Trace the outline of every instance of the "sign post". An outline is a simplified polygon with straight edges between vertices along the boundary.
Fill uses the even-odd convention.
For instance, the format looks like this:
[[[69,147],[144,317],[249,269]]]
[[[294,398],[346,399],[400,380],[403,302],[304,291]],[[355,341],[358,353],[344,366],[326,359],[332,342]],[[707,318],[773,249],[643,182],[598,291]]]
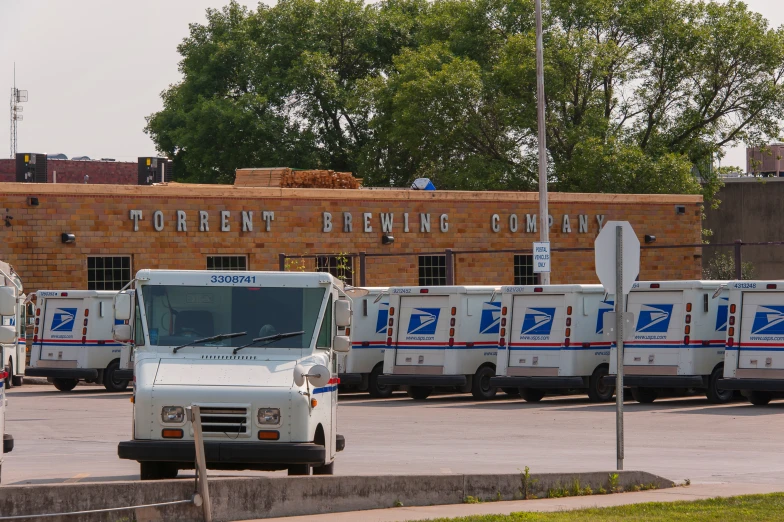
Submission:
[[[533,242],[533,273],[545,273],[549,274],[551,270],[550,268],[551,264],[550,249],[550,242]]]
[[[607,293],[615,292],[615,333],[617,365],[616,388],[616,444],[617,470],[623,470],[624,450],[623,409],[623,376],[624,326],[627,321],[631,322],[625,310],[626,297],[639,273],[640,259],[640,244],[630,224],[626,222],[610,221],[605,225],[595,241],[595,254],[596,272]]]

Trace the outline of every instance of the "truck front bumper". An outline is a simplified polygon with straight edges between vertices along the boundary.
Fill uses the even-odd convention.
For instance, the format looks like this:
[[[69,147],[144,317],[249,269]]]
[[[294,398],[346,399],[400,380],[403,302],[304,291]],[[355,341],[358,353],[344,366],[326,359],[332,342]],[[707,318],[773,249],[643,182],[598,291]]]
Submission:
[[[326,455],[324,446],[311,443],[294,443],[262,442],[204,441],[205,455],[208,467],[224,465],[233,466],[250,464],[255,465],[277,465],[304,464],[319,465],[325,463]],[[138,440],[119,442],[118,449],[118,458],[146,462],[152,461],[186,463],[191,465],[196,461],[194,441]],[[337,435],[336,450],[341,452],[345,446],[344,436]]]
[[[467,380],[466,375],[425,375],[403,374],[386,374],[378,377],[378,383],[382,385],[417,386],[448,387],[456,386],[461,387],[466,386]]]
[[[624,375],[623,380],[624,386],[646,388],[707,388],[707,381],[701,376],[687,376],[689,375],[675,376],[641,375]],[[604,376],[605,383],[610,386],[616,386],[616,375]]]
[[[784,392],[784,379],[768,379],[746,378],[725,378],[718,380],[718,388],[724,390],[759,391]]]
[[[14,440],[12,435],[8,434],[4,434],[3,437],[3,453],[9,453],[13,450],[14,446]]]
[[[586,388],[587,384],[586,380],[582,377],[576,376],[565,376],[561,377],[555,376],[498,376],[490,379],[490,385],[499,388],[521,388],[544,389],[563,389]]]
[[[97,380],[98,376],[98,369],[64,368],[43,368],[27,367],[25,370],[25,376],[36,377],[58,378],[71,379]]]

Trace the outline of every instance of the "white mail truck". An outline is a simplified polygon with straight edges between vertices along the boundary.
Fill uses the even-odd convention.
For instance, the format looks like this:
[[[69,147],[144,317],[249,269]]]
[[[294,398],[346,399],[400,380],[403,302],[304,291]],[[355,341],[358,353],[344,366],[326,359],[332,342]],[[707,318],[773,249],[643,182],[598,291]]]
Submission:
[[[430,287],[390,287],[386,349],[384,355],[384,375],[379,377],[379,383],[389,386],[406,386],[408,395],[415,400],[424,400],[437,388],[451,388],[463,392],[471,392],[476,399],[483,400],[493,398],[498,390],[489,383],[495,372],[501,307],[500,288],[489,286],[434,286]]]
[[[367,391],[373,398],[386,398],[392,394],[394,387],[380,384],[377,379],[383,374],[383,364],[388,325],[389,297],[387,288],[375,287],[365,287],[369,294],[353,302],[355,307],[350,335],[352,342],[352,350],[348,353],[339,355],[338,364],[341,386],[351,390]]]
[[[117,373],[120,369],[120,361],[123,344],[113,338],[114,315],[112,305],[117,291],[76,290],[41,290],[36,293],[36,306],[30,364],[26,371],[27,376],[47,377],[59,391],[71,391],[80,381],[102,384],[108,391],[117,392],[126,390],[130,379],[118,377]]]
[[[0,342],[0,371],[4,371],[6,375],[5,382],[5,387],[22,386],[25,373],[26,353],[25,335],[26,313],[26,308],[23,304],[26,298],[24,294],[21,280],[8,263],[0,261],[0,286],[13,288],[17,302],[12,315],[0,315],[0,325],[13,328],[16,332],[14,339]]]
[[[610,343],[603,336],[603,316],[614,308],[613,296],[606,296],[601,285],[550,285],[546,286],[503,286],[502,291],[500,329],[496,375],[490,383],[499,387],[517,387],[525,401],[538,402],[547,393],[557,393],[569,390],[585,390],[592,401],[599,402],[611,400],[614,390],[605,380],[609,370]]]
[[[660,282],[635,282],[627,300],[627,310],[634,316],[634,330],[625,335],[624,352],[624,385],[630,387],[635,400],[642,403],[652,403],[663,389],[703,389],[711,403],[723,403],[731,400],[734,393],[717,388],[723,373],[725,350],[725,334],[727,326],[727,292],[722,290],[722,281],[660,281]],[[610,371],[614,376],[617,372],[617,358],[613,346]],[[717,298],[712,295],[718,291]]]
[[[2,466],[4,459],[4,454],[11,452],[14,446],[14,440],[12,436],[5,432],[5,415],[7,404],[7,399],[5,394],[6,386],[9,376],[6,369],[0,369],[0,438],[2,438],[2,446],[0,449],[0,477],[2,473]],[[18,291],[16,287],[12,285],[0,286],[0,316],[15,316],[18,314],[19,300]],[[15,325],[0,325],[0,343],[15,344],[18,337],[17,333],[17,329]],[[6,272],[0,268],[6,275],[1,277],[6,277],[10,276],[10,271]]]
[[[137,273],[130,290],[124,290],[115,298],[116,339],[134,339],[134,403],[132,440],[121,442],[118,447],[119,458],[139,461],[142,480],[174,478],[180,469],[194,469],[195,460],[194,427],[186,412],[193,405],[199,406],[207,468],[229,470],[285,470],[294,475],[333,474],[335,455],[344,448],[345,438],[337,433],[337,354],[350,350],[351,302],[341,282],[327,273],[142,270]]]
[[[726,390],[738,390],[755,405],[767,405],[772,399],[784,397],[784,281],[735,281],[728,284],[729,294],[723,379],[719,383],[719,387]]]

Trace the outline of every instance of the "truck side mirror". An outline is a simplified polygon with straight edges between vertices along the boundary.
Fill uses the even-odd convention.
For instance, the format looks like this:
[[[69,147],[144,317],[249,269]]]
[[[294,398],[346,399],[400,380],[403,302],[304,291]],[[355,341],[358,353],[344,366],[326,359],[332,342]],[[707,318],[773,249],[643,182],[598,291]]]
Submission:
[[[17,300],[16,300],[14,288],[8,286],[0,287],[0,315],[5,316],[14,316],[16,313]]]
[[[345,328],[351,326],[351,319],[352,313],[350,301],[344,300],[338,300],[335,304],[335,321],[337,326]]]
[[[125,321],[130,320],[131,318],[132,303],[131,294],[127,293],[119,293],[115,296],[114,305],[115,310],[114,315],[116,320]]]
[[[341,336],[339,335],[334,337],[333,344],[333,348],[335,352],[346,353],[350,351],[351,347],[351,342],[349,336]]]
[[[0,326],[0,343],[8,344],[9,343],[14,343],[16,339],[16,330],[14,326]]]
[[[114,340],[121,342],[129,342],[131,338],[131,326],[126,324],[119,325],[115,325],[113,328],[113,336]]]

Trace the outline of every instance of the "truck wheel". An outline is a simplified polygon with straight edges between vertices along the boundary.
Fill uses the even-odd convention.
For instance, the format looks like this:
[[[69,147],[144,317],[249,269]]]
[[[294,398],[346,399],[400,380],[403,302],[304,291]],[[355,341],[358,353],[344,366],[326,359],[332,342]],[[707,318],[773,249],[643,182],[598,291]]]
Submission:
[[[288,476],[303,476],[310,475],[310,466],[307,464],[299,464],[297,465],[292,465],[288,467]]]
[[[647,404],[654,402],[658,396],[658,391],[654,388],[644,388],[634,387],[631,388],[633,397],[638,403]]]
[[[383,366],[380,364],[374,367],[370,374],[368,384],[368,391],[370,396],[374,398],[386,398],[390,397],[393,391],[392,386],[386,385],[382,385],[378,383],[378,377],[383,374]]]
[[[15,386],[22,386],[24,383],[24,377],[22,376],[13,376],[12,379],[12,385]]]
[[[334,460],[333,462],[319,466],[313,466],[313,475],[334,475]]]
[[[408,386],[407,393],[409,397],[415,400],[424,400],[428,398],[432,393],[434,391],[433,387],[423,386]]]
[[[129,381],[116,379],[114,375],[119,368],[119,361],[113,361],[108,366],[104,373],[103,384],[107,391],[112,392],[121,392],[127,389]]]
[[[764,406],[768,404],[771,400],[772,396],[769,392],[757,391],[752,391],[747,395],[748,399],[753,405],[758,406]]]
[[[721,404],[730,402],[733,398],[734,393],[733,390],[722,390],[718,388],[718,382],[723,376],[723,367],[720,366],[713,371],[709,379],[708,389],[706,393],[708,402],[715,404]]]
[[[608,375],[608,368],[604,366],[598,366],[589,379],[588,397],[591,402],[606,402],[612,399],[614,392],[614,388],[610,386],[604,381],[604,377]]]
[[[471,392],[473,397],[478,400],[486,400],[494,398],[497,392],[497,388],[490,385],[490,379],[495,376],[495,372],[494,368],[487,366],[483,366],[477,370],[472,381],[472,387]]]
[[[520,394],[526,402],[539,402],[543,398],[545,394],[544,390],[531,388],[520,388]]]
[[[178,469],[174,462],[140,462],[140,476],[141,480],[156,480],[173,479],[177,477]]]
[[[78,379],[54,378],[52,382],[56,389],[62,392],[67,392],[73,390],[78,383]]]

